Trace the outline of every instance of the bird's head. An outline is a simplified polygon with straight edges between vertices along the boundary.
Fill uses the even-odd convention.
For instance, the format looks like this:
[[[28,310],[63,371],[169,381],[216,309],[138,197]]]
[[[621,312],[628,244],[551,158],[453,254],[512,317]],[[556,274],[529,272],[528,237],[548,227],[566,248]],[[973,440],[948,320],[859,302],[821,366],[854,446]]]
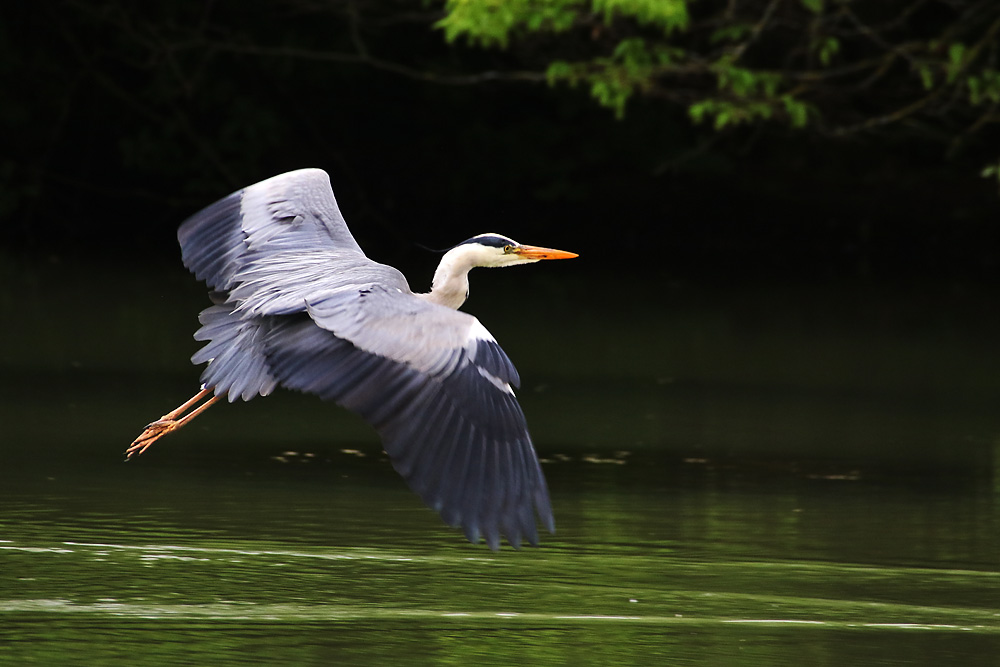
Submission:
[[[477,267],[503,267],[534,262],[545,259],[565,259],[577,257],[577,253],[520,244],[506,236],[493,233],[487,233],[473,237],[449,249],[442,258],[434,275],[431,291],[424,297],[435,303],[456,309],[460,307],[468,297],[469,287],[468,274],[471,269]]]
[[[521,244],[508,237],[494,233],[484,233],[471,238],[455,246],[449,251],[465,255],[470,266],[487,267],[503,267],[534,262],[545,259],[565,259],[578,257],[576,253],[547,248]]]

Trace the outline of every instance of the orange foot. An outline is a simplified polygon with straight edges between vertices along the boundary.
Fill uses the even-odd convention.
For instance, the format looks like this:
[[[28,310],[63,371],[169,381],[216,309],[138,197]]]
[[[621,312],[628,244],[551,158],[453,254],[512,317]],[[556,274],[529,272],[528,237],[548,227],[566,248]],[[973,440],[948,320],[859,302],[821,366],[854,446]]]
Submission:
[[[212,388],[204,388],[188,401],[159,419],[147,425],[142,433],[133,442],[125,452],[127,460],[144,452],[159,438],[180,428],[218,400],[219,396],[213,396],[196,408],[185,414],[190,408],[207,396],[212,393]]]

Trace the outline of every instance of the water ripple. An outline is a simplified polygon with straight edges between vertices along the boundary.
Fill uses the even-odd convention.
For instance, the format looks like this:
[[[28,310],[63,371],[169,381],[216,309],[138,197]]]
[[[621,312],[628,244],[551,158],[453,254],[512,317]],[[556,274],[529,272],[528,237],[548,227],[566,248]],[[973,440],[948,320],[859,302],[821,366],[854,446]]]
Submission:
[[[367,605],[334,605],[260,604],[237,602],[223,602],[211,604],[137,604],[109,601],[81,604],[64,599],[0,600],[0,614],[75,614],[153,619],[201,619],[247,621],[279,621],[286,622],[432,619],[486,622],[493,621],[531,625],[597,623],[615,623],[670,626],[677,625],[705,627],[726,624],[734,624],[865,631],[904,631],[955,632],[1000,635],[1000,623],[975,623],[971,624],[933,623],[856,622],[837,620],[817,620],[782,618],[717,618],[705,616],[576,614],[467,611],[446,611],[427,609],[398,609]]]

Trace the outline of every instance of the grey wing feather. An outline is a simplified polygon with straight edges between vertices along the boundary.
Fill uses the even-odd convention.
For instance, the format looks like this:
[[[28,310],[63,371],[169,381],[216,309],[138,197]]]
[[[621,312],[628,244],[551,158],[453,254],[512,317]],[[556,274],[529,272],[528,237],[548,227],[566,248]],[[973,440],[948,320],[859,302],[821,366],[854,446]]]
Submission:
[[[547,489],[522,412],[511,391],[502,389],[484,375],[504,371],[497,367],[487,370],[472,360],[473,350],[491,342],[477,341],[460,350],[456,362],[436,373],[425,371],[407,363],[370,352],[322,327],[307,316],[280,318],[266,340],[267,354],[272,371],[284,386],[317,394],[356,412],[377,429],[395,468],[428,505],[440,513],[447,523],[461,527],[473,543],[483,537],[492,549],[498,548],[501,534],[516,548],[523,539],[536,545],[535,512],[550,531],[555,529]]]
[[[235,276],[246,264],[247,254],[275,241],[285,249],[296,248],[300,250],[325,248],[345,254],[364,255],[349,230],[336,202],[328,175],[320,169],[304,169],[279,175],[238,191],[204,209],[184,222],[178,230],[183,262],[199,279],[204,280],[215,290],[226,291],[234,285]]]
[[[264,396],[269,395],[279,383],[272,373],[264,352],[263,340],[273,326],[269,318],[244,318],[233,310],[232,304],[228,303],[207,308],[198,316],[202,326],[195,334],[195,340],[210,341],[192,357],[192,363],[199,364],[209,362],[200,379],[206,387],[213,387],[218,395],[227,394],[231,402],[239,398],[249,400],[258,394]]]
[[[183,224],[178,233],[185,265],[224,297],[202,313],[197,339],[209,341],[193,358],[194,363],[209,362],[201,381],[232,400],[268,394],[277,384],[330,398],[361,415],[378,430],[394,465],[414,490],[450,524],[461,526],[472,542],[484,537],[491,548],[498,548],[501,533],[514,545],[536,542],[535,511],[551,532],[554,524],[547,489],[522,413],[511,388],[520,382],[516,370],[488,331],[472,316],[431,303],[413,295],[400,272],[366,258],[344,223],[325,172],[303,170],[278,176],[241,190],[198,213]]]
[[[464,352],[482,368],[489,370],[488,378],[501,389],[506,385],[519,386],[519,379],[516,369],[487,330],[473,316],[426,301],[400,288],[373,283],[356,288],[330,291],[316,295],[307,301],[307,311],[317,325],[353,343],[362,350],[408,364],[430,375],[446,375],[454,371]]]
[[[195,363],[211,362],[202,375],[204,385],[214,387],[217,395],[228,394],[230,401],[271,393],[277,381],[269,371],[260,340],[269,322],[257,315],[300,312],[306,308],[306,297],[318,288],[339,288],[359,269],[373,275],[389,273],[387,279],[406,282],[398,271],[372,262],[363,253],[350,232],[336,202],[328,175],[320,169],[304,169],[282,174],[240,190],[198,212],[179,226],[178,234],[184,265],[212,288],[212,300],[218,305],[205,310],[200,317],[202,326],[194,338],[210,342],[191,359]]]
[[[522,538],[536,544],[535,511],[549,530],[554,529],[547,489],[527,428],[526,421],[511,387],[520,384],[517,370],[489,332],[473,316],[433,304],[408,293],[376,284],[356,290],[332,292],[310,300],[307,311],[310,319],[299,322],[298,343],[288,348],[282,340],[270,354],[272,365],[284,385],[319,393],[364,416],[379,432],[395,467],[427,504],[440,512],[447,523],[462,526],[469,540],[483,538],[495,549],[502,533],[516,547]]]

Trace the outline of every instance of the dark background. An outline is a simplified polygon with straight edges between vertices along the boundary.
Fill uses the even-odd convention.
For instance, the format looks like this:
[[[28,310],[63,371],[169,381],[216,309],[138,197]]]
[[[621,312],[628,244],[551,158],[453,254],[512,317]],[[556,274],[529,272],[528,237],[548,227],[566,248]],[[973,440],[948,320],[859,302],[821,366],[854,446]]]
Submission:
[[[502,232],[521,241],[579,251],[583,259],[562,269],[567,274],[648,275],[722,285],[751,281],[928,281],[947,284],[994,283],[1000,202],[996,181],[979,177],[986,160],[995,158],[997,132],[980,132],[980,144],[953,156],[935,138],[904,133],[859,134],[840,140],[770,124],[720,133],[690,123],[684,109],[637,97],[619,121],[580,90],[537,83],[502,81],[449,85],[436,73],[478,73],[521,64],[517,53],[446,44],[441,34],[393,2],[365,3],[364,42],[384,62],[399,63],[401,72],[344,57],[321,60],[272,49],[349,53],[355,49],[349,3],[255,2],[86,2],[8,3],[0,12],[0,214],[6,255],[32,260],[70,258],[101,263],[178,262],[174,230],[185,217],[232,190],[284,171],[307,166],[326,168],[348,222],[370,257],[408,269],[432,266],[436,259],[419,247],[443,248],[482,231]]]

